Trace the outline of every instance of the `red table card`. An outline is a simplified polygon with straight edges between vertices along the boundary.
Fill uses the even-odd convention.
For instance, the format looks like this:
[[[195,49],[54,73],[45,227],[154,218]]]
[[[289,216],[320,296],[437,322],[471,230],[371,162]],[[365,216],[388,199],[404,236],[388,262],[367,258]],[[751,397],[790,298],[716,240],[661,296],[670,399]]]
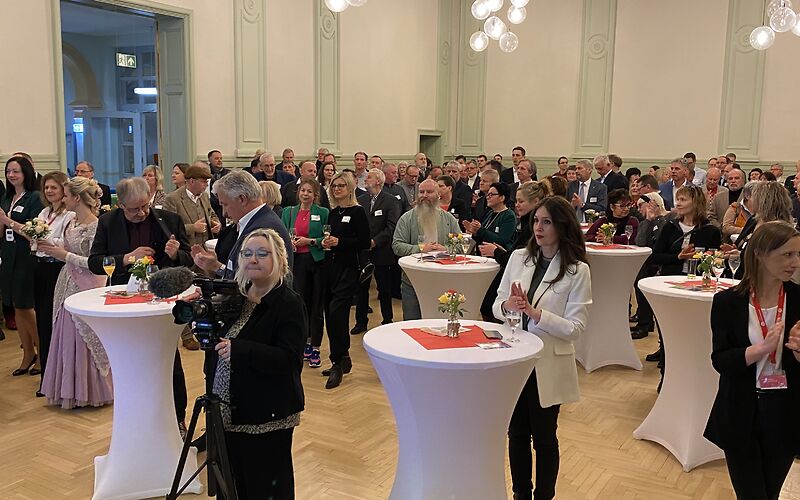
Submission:
[[[461,256],[459,256],[454,260],[448,258],[446,259],[439,259],[430,261],[436,263],[443,265],[466,264],[478,264],[478,262],[468,258]]]
[[[715,291],[716,280],[712,280],[712,284],[704,288],[703,281],[698,279],[699,280],[673,281],[666,281],[666,283],[671,285],[675,288],[685,289],[697,291]],[[719,282],[719,289],[725,289],[733,286],[731,283]]]
[[[590,248],[600,250],[607,250],[626,249],[630,249],[631,247],[627,245],[617,244],[611,244],[607,245],[590,245]]]
[[[429,334],[418,328],[403,329],[403,331],[427,350],[432,350],[456,348],[476,347],[476,343],[502,342],[498,340],[487,339],[482,328],[476,325],[462,326],[462,328],[466,328],[468,331],[462,333],[456,338],[438,336]]]
[[[106,295],[104,304],[107,305],[133,304],[146,303],[150,302],[155,297],[151,294],[142,295],[136,294],[137,295],[126,296]],[[176,298],[171,298],[169,299],[159,299],[159,302],[174,302]]]

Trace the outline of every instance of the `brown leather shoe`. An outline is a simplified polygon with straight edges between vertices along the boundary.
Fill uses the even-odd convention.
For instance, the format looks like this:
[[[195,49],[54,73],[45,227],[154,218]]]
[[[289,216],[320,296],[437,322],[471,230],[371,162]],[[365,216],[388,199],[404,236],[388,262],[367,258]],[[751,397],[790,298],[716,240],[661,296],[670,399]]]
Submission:
[[[199,350],[200,346],[197,340],[193,337],[188,337],[190,338],[187,338],[182,341],[183,347],[187,349],[188,350],[194,351]]]

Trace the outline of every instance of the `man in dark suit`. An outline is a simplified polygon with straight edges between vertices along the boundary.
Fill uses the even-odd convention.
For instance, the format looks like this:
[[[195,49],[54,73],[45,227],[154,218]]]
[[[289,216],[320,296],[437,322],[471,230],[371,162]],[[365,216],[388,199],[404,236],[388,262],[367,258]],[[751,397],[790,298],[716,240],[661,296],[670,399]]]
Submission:
[[[462,200],[454,197],[453,193],[456,183],[449,175],[442,175],[436,180],[437,184],[439,196],[439,202],[440,208],[450,213],[458,222],[471,219],[471,213],[470,206],[465,204]]]
[[[392,284],[389,267],[395,264],[396,258],[392,250],[391,244],[396,224],[401,214],[399,201],[390,194],[381,189],[385,182],[385,176],[380,169],[373,168],[368,171],[366,181],[367,193],[360,196],[357,200],[366,212],[370,229],[371,248],[368,252],[369,260],[375,267],[374,271],[383,324],[391,323],[393,319],[392,298]],[[367,331],[370,279],[365,283],[360,284],[357,295],[356,318],[356,323],[350,333],[354,335]]]
[[[479,189],[480,180],[479,169],[477,163],[473,160],[468,160],[465,169],[465,182],[473,193]]]
[[[299,183],[304,179],[312,180],[316,180],[316,164],[310,161],[306,161],[301,164],[299,172],[300,178],[293,182],[286,183],[281,189],[281,207],[290,207],[298,204],[297,197],[297,191]],[[329,200],[325,190],[320,190],[320,196],[319,205],[326,208],[330,208]]]
[[[276,162],[272,153],[265,153],[260,156],[258,168],[260,175],[255,176],[257,181],[267,180],[275,182],[282,186],[290,183],[296,180],[294,176],[288,172],[276,170]]]
[[[581,160],[576,163],[576,171],[577,179],[569,184],[567,191],[567,198],[571,203],[575,209],[579,222],[586,222],[585,212],[590,209],[596,212],[601,216],[605,214],[607,207],[607,187],[597,180],[591,179],[592,167],[592,163],[587,160]]]
[[[388,163],[382,169],[385,179],[383,190],[397,199],[400,204],[401,213],[404,213],[410,209],[410,205],[406,196],[406,192],[398,183],[399,174],[398,171],[398,167],[392,163]]]
[[[660,184],[659,187],[660,193],[664,201],[665,209],[672,210],[675,204],[675,194],[679,188],[687,184],[686,180],[688,171],[687,163],[685,158],[677,158],[671,162],[670,169],[670,181]]]
[[[465,207],[469,208],[471,205],[473,191],[467,184],[461,180],[461,172],[465,169],[465,165],[455,161],[450,161],[445,167],[445,174],[453,180],[455,184],[453,188],[452,197],[462,201]]]
[[[210,199],[212,208],[220,221],[224,221],[222,210],[218,199],[213,193],[213,185],[222,177],[230,173],[229,169],[223,167],[222,153],[218,150],[215,149],[208,152],[207,156],[209,166],[211,173],[210,187],[212,188]]]
[[[532,180],[532,162],[526,159],[522,159],[517,166],[517,173],[519,181],[510,186],[510,195],[507,201],[507,206],[512,209],[514,208],[516,200],[516,195],[517,191],[521,185]]]
[[[89,179],[94,179],[94,167],[89,161],[82,161],[77,164],[75,168],[75,175]],[[111,206],[111,191],[109,186],[98,182],[98,186],[102,189],[102,194],[100,203],[102,206],[106,205]]]
[[[611,162],[607,156],[602,155],[594,158],[593,163],[595,168],[600,176],[598,180],[606,186],[608,193],[616,189],[628,189],[628,181],[624,175],[613,170]]]
[[[122,179],[116,187],[120,207],[102,215],[98,221],[97,230],[88,260],[88,267],[95,274],[104,276],[103,257],[112,256],[116,262],[116,268],[110,279],[112,285],[127,284],[130,278],[130,267],[139,259],[149,255],[160,268],[183,266],[191,266],[190,250],[183,223],[178,215],[171,212],[150,208],[150,196],[148,184],[140,177]],[[173,392],[177,421],[180,428],[185,431],[185,419],[187,400],[185,380],[177,345],[173,369]]]

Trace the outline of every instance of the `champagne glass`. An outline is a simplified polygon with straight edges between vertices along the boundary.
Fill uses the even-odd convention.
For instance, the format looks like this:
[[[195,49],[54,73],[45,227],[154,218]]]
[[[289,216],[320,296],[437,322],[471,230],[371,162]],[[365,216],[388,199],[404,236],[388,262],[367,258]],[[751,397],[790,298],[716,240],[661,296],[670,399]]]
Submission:
[[[419,235],[418,236],[418,247],[420,251],[420,256],[419,254],[418,262],[420,262],[421,261],[424,254],[424,248],[426,244],[425,237],[425,236],[421,234]]]
[[[719,289],[719,284],[720,278],[724,271],[725,267],[724,260],[720,258],[715,258],[712,262],[712,271],[716,277],[716,284],[715,289]]]
[[[296,230],[294,227],[290,227],[292,228],[289,228],[289,234],[291,239],[295,239],[296,237]]]
[[[517,342],[520,340],[515,337],[516,330],[520,323],[522,315],[520,311],[516,311],[506,310],[504,315],[508,324],[511,329],[511,334],[505,339],[511,342]]]
[[[110,286],[110,280],[115,270],[116,266],[116,262],[113,256],[105,256],[102,261],[102,265],[104,270],[108,277],[108,286]]]
[[[325,238],[327,238],[331,236],[331,226],[326,224],[327,225],[323,225],[323,234]],[[326,251],[327,251],[331,250],[328,248],[323,249]]]
[[[731,270],[732,276],[735,280],[735,275],[740,265],[740,256],[738,255],[730,255],[728,260],[728,264]]]
[[[471,235],[468,233],[462,233],[461,248],[464,255],[464,260],[461,264],[465,265],[470,261],[468,255],[470,247],[471,239]]]
[[[152,274],[158,271],[159,269],[160,268],[156,265],[151,264],[147,266],[146,270],[147,276],[147,280],[149,280]],[[156,304],[159,302],[154,294],[152,298],[149,302],[151,304]]]
[[[625,226],[625,232],[627,244],[630,245],[630,238],[632,237],[633,233],[633,225],[629,224]]]

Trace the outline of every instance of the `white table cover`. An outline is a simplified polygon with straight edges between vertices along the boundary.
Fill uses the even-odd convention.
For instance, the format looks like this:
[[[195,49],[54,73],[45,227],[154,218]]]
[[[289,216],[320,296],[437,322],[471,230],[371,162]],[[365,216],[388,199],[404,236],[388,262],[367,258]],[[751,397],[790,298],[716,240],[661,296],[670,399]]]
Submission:
[[[587,243],[586,248],[591,273],[592,299],[586,331],[575,343],[576,357],[587,373],[606,365],[620,365],[642,370],[642,364],[634,348],[629,329],[628,310],[630,295],[636,276],[643,263],[652,252],[650,248],[633,246],[623,249],[599,249],[597,244]]]
[[[506,349],[483,350],[477,347],[449,349],[427,350],[401,330],[429,326],[444,326],[446,320],[427,320],[401,322],[382,326],[367,332],[363,342],[389,398],[396,418],[399,446],[399,454],[395,480],[390,498],[394,500],[418,500],[451,499],[468,500],[505,499],[504,455],[508,425],[515,405],[543,345],[539,338],[527,332],[518,333],[519,342]],[[504,336],[510,331],[506,325],[464,320],[463,325],[477,324],[484,329],[499,330]]]
[[[173,401],[172,376],[175,351],[182,326],[174,324],[171,312],[174,303],[105,305],[103,296],[109,289],[124,290],[125,285],[87,290],[66,298],[65,309],[84,320],[98,335],[108,355],[114,379],[114,403],[111,441],[108,455],[95,457],[95,478],[93,499],[136,499],[163,496],[169,492],[182,447],[182,442],[177,426]],[[197,469],[196,450],[191,447],[184,471],[184,482]],[[202,485],[197,477],[185,492],[202,493]]]
[[[464,305],[466,319],[481,319],[480,306],[487,290],[500,268],[499,264],[491,258],[474,256],[468,258],[477,263],[444,265],[432,262],[419,261],[419,254],[400,258],[399,263],[411,282],[418,298],[423,318],[447,318],[447,313],[438,312],[438,297],[449,289],[453,289],[465,295],[467,300]]]
[[[649,414],[633,434],[635,438],[651,440],[662,445],[676,457],[686,472],[704,463],[723,458],[723,452],[715,445],[705,439],[703,434],[717,390],[719,376],[711,365],[712,337],[710,323],[710,315],[713,293],[674,288],[668,281],[686,281],[686,276],[660,276],[642,279],[638,285],[652,306],[661,329],[666,357],[664,380],[660,394]],[[738,280],[722,279],[726,283],[738,283]]]

